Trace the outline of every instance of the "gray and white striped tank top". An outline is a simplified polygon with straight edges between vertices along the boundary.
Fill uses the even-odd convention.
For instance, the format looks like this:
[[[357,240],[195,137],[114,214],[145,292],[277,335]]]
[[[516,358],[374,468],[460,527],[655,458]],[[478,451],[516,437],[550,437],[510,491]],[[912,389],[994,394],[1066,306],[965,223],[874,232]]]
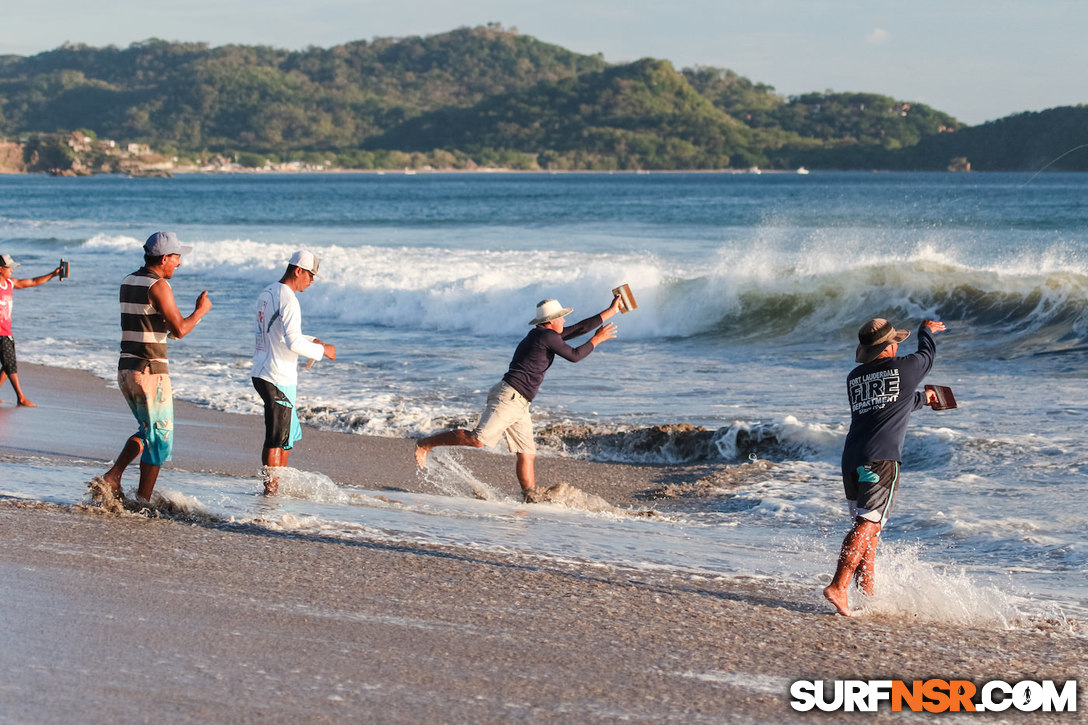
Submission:
[[[168,285],[159,275],[144,267],[125,277],[120,288],[121,326],[122,333],[121,350],[118,368],[122,370],[142,370],[156,374],[168,374],[167,349],[167,338],[168,330],[165,319],[151,304],[149,292],[152,285],[161,280]]]

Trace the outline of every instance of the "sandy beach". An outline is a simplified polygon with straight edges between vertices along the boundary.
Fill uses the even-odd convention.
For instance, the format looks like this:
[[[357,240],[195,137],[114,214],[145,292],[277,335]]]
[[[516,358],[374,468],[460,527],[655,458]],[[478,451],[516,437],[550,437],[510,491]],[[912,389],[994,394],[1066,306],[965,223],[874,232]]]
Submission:
[[[943,625],[888,617],[842,618],[790,583],[700,577],[418,544],[344,540],[317,534],[279,533],[255,524],[173,520],[0,499],[0,606],[6,625],[0,629],[0,723],[119,722],[702,722],[835,721],[846,716],[793,712],[789,684],[798,679],[883,679],[1086,680],[1085,638],[1040,621],[1014,630]],[[90,374],[23,364],[19,374],[36,411],[12,408],[9,387],[0,392],[0,456],[108,462],[134,427],[121,395]],[[411,441],[308,430],[291,465],[321,471],[339,482],[392,492],[421,490],[427,485],[413,470]],[[159,481],[176,469],[256,477],[261,425],[258,418],[211,411],[178,401],[175,456]],[[664,484],[693,480],[708,472],[697,468],[611,465],[541,457],[537,472],[542,483],[567,480],[618,505],[645,505],[645,493]],[[480,479],[513,492],[512,457],[468,451],[468,460]],[[882,722],[904,717],[884,710],[870,717]],[[1011,721],[1049,717],[1005,715]]]

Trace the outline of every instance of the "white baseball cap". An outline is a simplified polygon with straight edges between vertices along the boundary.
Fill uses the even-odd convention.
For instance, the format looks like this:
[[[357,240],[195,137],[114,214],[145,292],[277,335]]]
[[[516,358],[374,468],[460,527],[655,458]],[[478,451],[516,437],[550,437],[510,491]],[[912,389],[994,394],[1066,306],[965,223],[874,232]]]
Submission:
[[[12,256],[7,254],[0,254],[0,267],[14,268],[15,267],[20,266],[20,264],[15,262]]]
[[[310,272],[316,277],[318,277],[319,259],[312,253],[305,250],[295,251],[289,260],[289,264]]]

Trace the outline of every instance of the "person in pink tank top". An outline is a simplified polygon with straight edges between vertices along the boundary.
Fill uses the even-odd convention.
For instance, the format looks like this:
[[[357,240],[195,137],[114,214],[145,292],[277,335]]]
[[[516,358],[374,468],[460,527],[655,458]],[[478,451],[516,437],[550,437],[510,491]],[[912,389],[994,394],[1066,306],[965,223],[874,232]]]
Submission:
[[[16,394],[18,407],[37,407],[23,393],[18,377],[15,347],[12,328],[13,290],[41,285],[60,274],[62,270],[59,266],[48,274],[33,278],[21,279],[13,277],[14,268],[20,266],[9,254],[0,254],[0,386],[9,378]]]

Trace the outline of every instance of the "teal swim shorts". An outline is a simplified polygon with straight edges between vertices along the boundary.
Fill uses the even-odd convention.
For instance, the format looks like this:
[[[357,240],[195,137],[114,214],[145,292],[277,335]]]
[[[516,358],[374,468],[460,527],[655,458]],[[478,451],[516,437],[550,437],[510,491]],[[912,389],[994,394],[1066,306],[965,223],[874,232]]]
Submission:
[[[169,374],[154,374],[136,370],[118,370],[118,384],[139,425],[139,430],[133,435],[141,440],[143,448],[140,462],[160,466],[172,458],[173,418],[172,391]]]

